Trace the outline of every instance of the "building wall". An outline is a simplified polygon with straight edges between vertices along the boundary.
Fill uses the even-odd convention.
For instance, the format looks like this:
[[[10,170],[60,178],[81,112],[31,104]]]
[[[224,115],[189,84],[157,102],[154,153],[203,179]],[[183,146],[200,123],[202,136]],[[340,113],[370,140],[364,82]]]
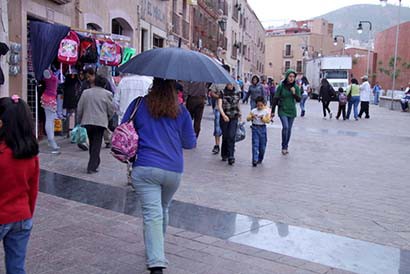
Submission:
[[[2,27],[0,27],[0,41],[8,44],[9,38],[9,34],[8,13],[8,5],[7,1],[1,1],[0,4],[0,14]],[[8,72],[9,68],[7,60],[9,56],[9,52],[7,55],[3,56],[0,57],[0,66],[2,70],[4,75],[5,81],[3,85],[0,85],[0,97],[1,97],[9,96],[9,74]]]
[[[344,46],[343,43],[339,43],[335,46],[333,43],[333,24],[329,23],[326,20],[319,19],[304,21],[292,21],[289,25],[273,30],[266,31],[266,48],[265,63],[266,73],[268,77],[272,77],[278,82],[283,76],[285,69],[285,62],[290,60],[290,68],[297,70],[298,74],[303,74],[304,70],[304,64],[306,59],[313,58],[320,56],[324,56],[341,55]],[[285,56],[284,53],[287,44],[291,46],[291,56]],[[298,67],[298,61],[303,65]]]
[[[392,89],[392,78],[379,71],[380,68],[388,68],[388,65],[390,58],[394,57],[395,42],[396,32],[396,25],[382,32],[376,34],[375,45],[375,50],[378,56],[377,67],[376,74],[377,72],[377,80],[381,85],[385,89]],[[400,31],[398,47],[398,55],[401,59],[401,61],[396,63],[398,64],[397,68],[401,71],[396,81],[396,85],[395,89],[398,90],[406,86],[410,79],[410,69],[407,69],[402,66],[403,63],[410,63],[410,22],[406,22],[401,24],[400,25]]]
[[[364,75],[366,75],[367,69],[368,50],[363,48],[349,48],[345,50],[345,54],[352,57],[352,69],[350,73],[351,78],[355,78],[359,80]],[[376,74],[375,74],[378,56],[375,52],[371,51],[370,54],[369,79],[370,83],[374,86],[376,79]]]

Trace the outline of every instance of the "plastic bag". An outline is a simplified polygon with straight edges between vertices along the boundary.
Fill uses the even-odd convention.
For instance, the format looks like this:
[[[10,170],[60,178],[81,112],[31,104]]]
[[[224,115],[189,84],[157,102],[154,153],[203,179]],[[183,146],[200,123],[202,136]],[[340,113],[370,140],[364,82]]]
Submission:
[[[71,143],[81,144],[87,142],[87,138],[88,138],[86,129],[80,125],[76,125],[72,130],[70,135],[71,137]]]
[[[244,140],[246,136],[245,123],[246,122],[239,122],[238,124],[236,133],[235,138],[235,142],[238,142]]]

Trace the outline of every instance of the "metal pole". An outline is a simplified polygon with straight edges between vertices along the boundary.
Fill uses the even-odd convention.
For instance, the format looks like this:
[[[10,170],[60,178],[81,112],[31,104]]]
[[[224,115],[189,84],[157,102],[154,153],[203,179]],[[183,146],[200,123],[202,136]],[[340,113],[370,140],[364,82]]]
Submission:
[[[38,122],[39,124],[38,117],[39,119],[38,108],[38,88],[37,81],[36,79],[34,83],[35,85],[35,133],[36,139],[38,139],[39,127]]]
[[[397,63],[398,47],[398,43],[400,27],[400,20],[401,0],[399,0],[398,15],[398,23],[396,29],[396,39],[395,44],[394,59],[393,74],[392,87],[391,110],[393,110],[394,91],[395,90],[396,82],[396,75]]]
[[[368,45],[368,49],[367,64],[366,74],[369,78],[370,77],[369,73],[370,63],[370,55],[371,41],[370,43],[371,35],[371,27],[369,31]]]

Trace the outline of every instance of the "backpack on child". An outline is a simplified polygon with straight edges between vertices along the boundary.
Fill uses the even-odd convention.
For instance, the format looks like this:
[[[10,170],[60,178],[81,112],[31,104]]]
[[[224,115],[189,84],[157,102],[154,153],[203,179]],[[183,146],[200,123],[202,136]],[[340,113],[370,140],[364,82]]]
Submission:
[[[348,100],[348,99],[345,93],[343,92],[339,94],[339,104],[342,105],[346,105],[346,104]]]
[[[137,111],[141,103],[142,103],[143,97],[138,97],[135,101],[134,108],[128,120],[124,123],[116,127],[112,135],[111,144],[111,154],[118,160],[124,163],[129,163],[134,161],[137,153],[139,136],[134,126],[134,119]]]

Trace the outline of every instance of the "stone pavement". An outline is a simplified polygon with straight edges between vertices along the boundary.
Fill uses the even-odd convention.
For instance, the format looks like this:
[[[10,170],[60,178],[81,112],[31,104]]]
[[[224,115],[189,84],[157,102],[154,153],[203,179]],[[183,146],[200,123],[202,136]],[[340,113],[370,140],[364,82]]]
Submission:
[[[129,274],[134,273],[139,274],[146,273],[142,232],[142,220],[138,218],[40,193],[34,220],[34,224],[27,257],[27,269],[29,274],[53,274],[57,273],[78,274]],[[169,227],[165,245],[167,256],[170,261],[170,266],[166,272],[170,274],[198,274],[205,273],[214,274],[231,273],[256,274],[287,273],[310,274],[316,273],[325,274],[348,274],[348,272],[293,258],[210,237],[176,228]],[[0,266],[0,274],[5,274],[3,265]],[[1,248],[0,257],[4,256]]]
[[[278,119],[268,128],[268,147],[264,163],[256,168],[251,167],[251,145],[250,130],[245,141],[237,144],[236,164],[232,167],[220,161],[220,157],[210,154],[213,144],[211,110],[207,107],[197,149],[185,153],[186,167],[182,185],[174,198],[178,201],[233,212],[295,226],[333,234],[404,250],[410,250],[410,212],[408,160],[410,153],[410,117],[408,113],[394,112],[371,105],[369,120],[351,121],[321,120],[321,105],[314,101],[307,101],[307,117],[296,119],[288,157],[280,156],[280,123]],[[41,157],[41,167],[46,170],[108,185],[126,188],[125,167],[110,156],[107,149],[103,149],[101,166],[99,174],[87,175],[85,171],[88,155],[62,139],[63,146],[61,155],[50,155],[43,146]],[[249,105],[243,105],[244,113],[248,111]],[[331,107],[334,111],[338,108],[334,102]]]

